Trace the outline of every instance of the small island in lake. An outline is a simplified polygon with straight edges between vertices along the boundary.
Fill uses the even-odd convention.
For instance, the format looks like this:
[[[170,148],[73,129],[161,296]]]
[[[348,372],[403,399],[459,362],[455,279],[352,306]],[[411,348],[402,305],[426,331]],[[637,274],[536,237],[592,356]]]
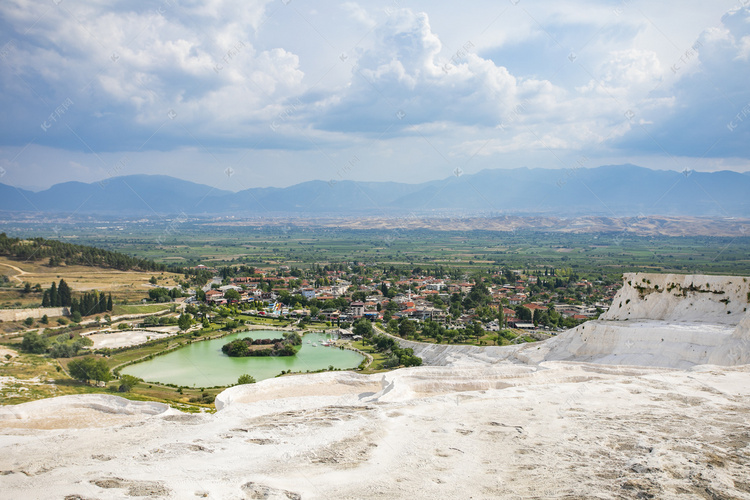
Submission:
[[[302,343],[302,338],[297,332],[285,332],[282,339],[253,339],[248,337],[232,341],[222,346],[222,352],[231,357],[262,356],[292,356],[296,354]]]

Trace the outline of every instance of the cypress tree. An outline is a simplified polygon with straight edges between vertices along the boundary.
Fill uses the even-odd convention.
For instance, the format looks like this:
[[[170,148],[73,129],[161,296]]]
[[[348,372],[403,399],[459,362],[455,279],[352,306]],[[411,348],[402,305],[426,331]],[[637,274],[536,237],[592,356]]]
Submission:
[[[81,314],[85,316],[90,315],[92,312],[93,307],[91,294],[85,293],[82,298],[81,309]]]
[[[45,290],[43,294],[42,305],[42,307],[50,307],[50,292],[49,290]]]
[[[50,296],[50,301],[51,307],[60,307],[59,297],[58,294],[56,285],[53,281],[49,292]]]
[[[112,311],[113,309],[113,303],[111,293],[108,296],[107,304],[106,309],[108,311]]]
[[[60,304],[60,306],[65,307],[69,307],[71,304],[71,292],[70,288],[65,281],[61,278],[58,288],[58,293]]]

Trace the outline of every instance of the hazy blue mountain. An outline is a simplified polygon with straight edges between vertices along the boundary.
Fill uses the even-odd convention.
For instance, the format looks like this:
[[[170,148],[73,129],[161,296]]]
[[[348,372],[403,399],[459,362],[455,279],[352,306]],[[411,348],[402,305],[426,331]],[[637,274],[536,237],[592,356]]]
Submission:
[[[710,173],[686,171],[653,170],[631,165],[609,165],[593,168],[549,169],[492,169],[469,175],[455,175],[442,180],[418,184],[388,182],[310,181],[283,188],[253,188],[234,193],[166,176],[154,175],[137,175],[113,178],[99,183],[66,182],[37,193],[0,184],[0,210],[5,211],[137,215],[189,214],[233,214],[240,216],[287,214],[310,215],[361,215],[403,217],[432,214],[521,213],[541,213],[551,215],[599,215],[611,217],[647,215],[750,216],[750,175],[728,171]]]
[[[25,212],[37,210],[34,206],[33,201],[36,197],[36,193],[26,190],[3,184],[0,184],[0,210],[22,211]]]
[[[415,211],[422,207],[436,210],[448,208],[457,210],[575,215],[587,214],[611,216],[646,215],[750,215],[750,183],[747,176],[729,171],[711,173],[664,171],[652,170],[630,165],[585,168],[563,170],[543,169],[486,170],[478,173],[444,180],[441,185],[427,187],[407,199],[398,200],[398,205],[406,206]]]
[[[33,208],[14,208],[18,203],[7,203],[5,197],[0,198],[0,210],[15,211],[33,211],[84,214],[88,213],[117,214],[149,214],[182,213],[191,214],[208,212],[203,208],[216,206],[206,201],[233,194],[228,191],[216,190],[210,187],[167,176],[157,175],[133,175],[122,177],[117,177],[94,183],[68,182],[55,185],[44,191],[26,194]]]

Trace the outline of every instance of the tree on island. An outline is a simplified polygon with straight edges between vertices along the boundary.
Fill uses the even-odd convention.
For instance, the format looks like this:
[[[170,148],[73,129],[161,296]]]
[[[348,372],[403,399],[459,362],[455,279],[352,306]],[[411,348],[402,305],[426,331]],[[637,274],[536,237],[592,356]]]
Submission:
[[[234,340],[222,346],[222,351],[230,357],[263,356],[291,356],[296,354],[296,350],[294,346],[301,345],[302,341],[300,335],[295,332],[289,332],[284,334],[284,338],[280,339],[253,339],[249,337]],[[256,348],[250,348],[254,346],[260,346]]]

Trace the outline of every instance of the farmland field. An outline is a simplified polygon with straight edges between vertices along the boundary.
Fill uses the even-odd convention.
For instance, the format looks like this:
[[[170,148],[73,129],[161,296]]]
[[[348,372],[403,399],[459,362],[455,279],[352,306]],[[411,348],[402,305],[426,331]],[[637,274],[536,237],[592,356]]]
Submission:
[[[118,222],[47,226],[43,224],[7,224],[4,230],[11,235],[40,236],[99,247],[178,266],[242,264],[261,267],[284,265],[306,268],[314,263],[349,262],[383,265],[456,268],[468,271],[501,265],[519,269],[536,267],[569,268],[580,274],[619,274],[623,272],[636,271],[750,275],[750,236],[668,236],[638,235],[620,232],[570,233],[536,231],[519,229],[512,231],[455,231],[420,229],[340,229],[309,224],[281,225],[277,222],[255,225],[223,223],[218,225],[210,220],[196,219],[175,224],[168,221]],[[69,269],[66,274],[79,281],[79,287],[108,286],[135,292],[144,284],[130,275],[86,279]],[[12,274],[11,270],[0,266],[0,272]]]

